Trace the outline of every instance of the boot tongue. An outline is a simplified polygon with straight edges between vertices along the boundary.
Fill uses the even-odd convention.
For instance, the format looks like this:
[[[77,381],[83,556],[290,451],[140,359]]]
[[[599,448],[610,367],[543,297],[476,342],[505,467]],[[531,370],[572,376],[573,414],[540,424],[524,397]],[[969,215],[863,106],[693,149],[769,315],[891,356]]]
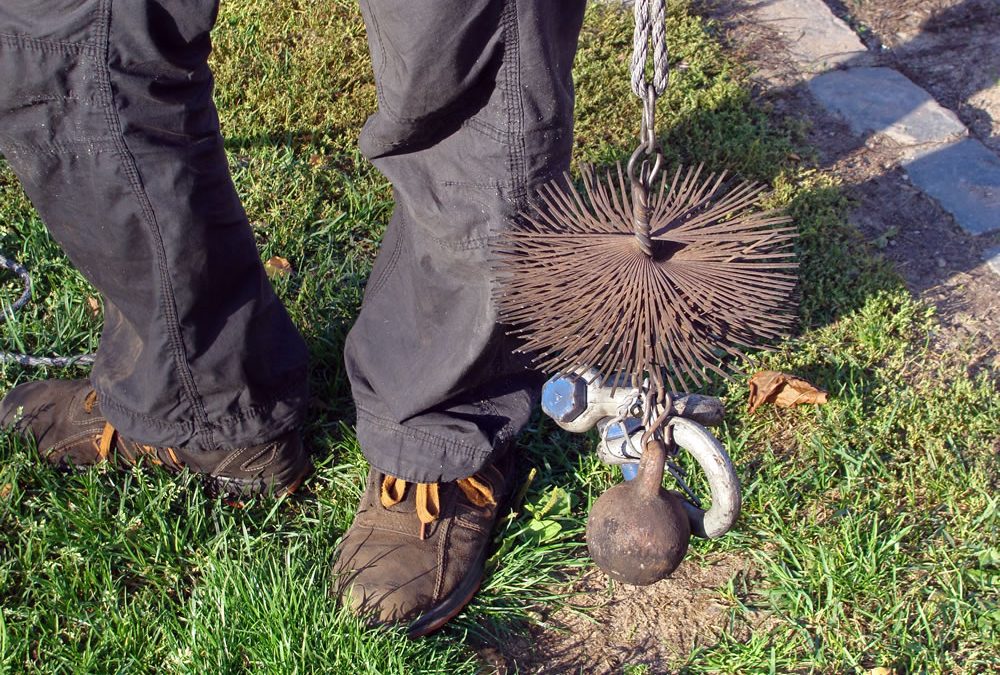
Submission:
[[[421,523],[420,534],[420,539],[424,540],[427,526],[437,520],[440,515],[439,487],[437,483],[417,483],[416,508],[417,515]]]
[[[427,526],[435,522],[440,516],[439,483],[416,483],[415,506],[417,516],[420,522],[420,540],[425,538]],[[481,508],[497,504],[491,485],[477,474],[457,481],[457,485],[471,504]],[[400,503],[405,499],[408,482],[393,476],[385,474],[381,483],[380,500],[383,507],[388,509]]]

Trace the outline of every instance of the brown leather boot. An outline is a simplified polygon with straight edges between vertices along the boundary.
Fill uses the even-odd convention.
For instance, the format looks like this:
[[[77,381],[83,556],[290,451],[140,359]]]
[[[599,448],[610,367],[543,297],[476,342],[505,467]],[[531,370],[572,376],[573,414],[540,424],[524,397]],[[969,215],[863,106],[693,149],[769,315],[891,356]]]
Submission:
[[[495,464],[471,477],[453,483],[415,484],[372,470],[354,522],[341,541],[333,569],[335,590],[353,611],[379,624],[407,624],[410,638],[426,635],[440,628],[470,602],[481,583],[492,530],[508,496],[513,457],[507,456],[502,468]]]
[[[12,428],[22,435],[34,437],[38,448],[48,462],[61,467],[85,467],[108,461],[120,466],[129,467],[141,461],[175,472],[185,468],[204,475],[210,493],[237,499],[268,494],[276,496],[294,491],[311,469],[312,465],[297,431],[290,431],[267,443],[241,448],[210,451],[188,451],[183,448],[153,447],[122,437],[102,415],[96,393],[87,380],[44,380],[19,385],[9,392],[0,404],[0,426]]]

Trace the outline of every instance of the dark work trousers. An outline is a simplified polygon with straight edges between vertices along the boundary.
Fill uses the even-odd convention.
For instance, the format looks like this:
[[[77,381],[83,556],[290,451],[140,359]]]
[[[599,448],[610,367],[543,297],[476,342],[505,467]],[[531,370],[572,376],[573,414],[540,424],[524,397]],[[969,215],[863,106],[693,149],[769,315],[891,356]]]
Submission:
[[[261,442],[299,423],[305,400],[306,350],[264,277],[248,224],[228,175],[206,61],[217,4],[212,0],[4,0],[0,5],[0,147],[66,254],[105,296],[106,322],[93,378],[107,417],[126,435],[150,444],[209,448]],[[453,480],[477,471],[525,425],[540,379],[512,354],[490,301],[488,239],[523,207],[535,187],[567,169],[572,141],[572,87],[570,73],[584,0],[376,0],[363,4],[379,95],[379,109],[363,129],[360,148],[395,185],[397,205],[369,283],[360,316],[348,339],[346,358],[358,410],[358,437],[369,460],[381,470],[415,481]]]
[[[568,168],[572,145],[573,95],[571,71],[585,4],[583,0],[361,0],[378,92],[378,110],[361,130],[360,149],[394,185],[396,205],[370,279],[361,312],[347,340],[346,360],[357,408],[357,434],[367,458],[377,468],[409,480],[425,482],[463,478],[486,464],[527,423],[541,381],[512,353],[513,343],[496,323],[488,261],[490,237],[512,219],[539,185],[559,176]]]
[[[105,323],[92,378],[105,415],[122,434],[144,443],[204,449],[235,447],[263,442],[300,423],[306,400],[307,350],[265,276],[248,222],[231,181],[212,97],[213,80],[206,62],[218,3],[208,0],[0,0],[0,148],[51,232],[72,261],[104,296]]]

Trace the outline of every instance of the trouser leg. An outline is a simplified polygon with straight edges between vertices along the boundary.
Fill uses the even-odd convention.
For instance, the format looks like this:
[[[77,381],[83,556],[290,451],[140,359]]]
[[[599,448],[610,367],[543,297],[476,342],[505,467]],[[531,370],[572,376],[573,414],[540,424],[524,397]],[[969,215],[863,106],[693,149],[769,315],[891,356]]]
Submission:
[[[306,348],[265,277],[250,229],[229,174],[212,95],[213,80],[207,64],[210,31],[217,12],[217,0],[5,0],[0,5],[0,147],[51,232],[73,262],[105,297],[105,325],[92,377],[104,414],[123,434],[146,443],[202,449],[242,446],[267,440],[298,424],[306,395]]]
[[[346,360],[358,413],[357,435],[368,459],[376,468],[408,480],[424,482],[462,478],[482,468],[528,421],[541,379],[512,354],[513,343],[496,322],[488,260],[488,241],[525,205],[534,188],[567,170],[572,146],[573,96],[571,70],[585,2],[578,0],[555,3],[544,0],[441,0],[429,3],[406,0],[362,0],[377,85],[379,110],[366,123],[360,139],[361,149],[393,183],[397,204],[366,290],[363,307],[347,341]]]

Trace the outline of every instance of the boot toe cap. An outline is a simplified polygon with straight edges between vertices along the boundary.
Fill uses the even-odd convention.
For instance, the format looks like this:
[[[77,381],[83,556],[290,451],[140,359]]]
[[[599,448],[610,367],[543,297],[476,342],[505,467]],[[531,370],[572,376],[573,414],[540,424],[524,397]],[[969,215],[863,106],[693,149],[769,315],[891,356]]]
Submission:
[[[335,577],[334,586],[343,603],[357,616],[366,618],[374,624],[391,625],[410,621],[433,604],[437,578],[434,567],[420,564],[419,555],[414,556],[413,543],[376,541],[379,537],[373,532],[355,532],[346,537],[340,548],[333,572]]]

